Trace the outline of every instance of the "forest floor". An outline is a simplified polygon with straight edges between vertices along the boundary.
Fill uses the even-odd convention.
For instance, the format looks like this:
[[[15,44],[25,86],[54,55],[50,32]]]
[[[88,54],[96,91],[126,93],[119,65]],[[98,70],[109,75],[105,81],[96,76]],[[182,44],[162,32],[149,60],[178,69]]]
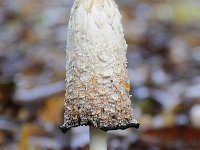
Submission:
[[[152,149],[181,150],[185,149],[196,150],[200,149],[200,47],[200,0],[178,0],[174,1],[168,0],[118,0],[117,3],[123,18],[123,22],[125,37],[129,46],[127,51],[129,77],[131,84],[131,91],[132,99],[135,115],[141,125],[140,130],[131,129],[109,133],[108,146],[108,150],[139,150],[143,149],[148,150]],[[87,127],[78,128],[71,130],[65,135],[59,131],[58,126],[63,123],[65,71],[65,47],[67,43],[67,23],[69,19],[70,9],[73,3],[73,0],[1,0],[0,3],[0,150],[69,150],[73,149],[84,150],[88,150],[89,136]]]

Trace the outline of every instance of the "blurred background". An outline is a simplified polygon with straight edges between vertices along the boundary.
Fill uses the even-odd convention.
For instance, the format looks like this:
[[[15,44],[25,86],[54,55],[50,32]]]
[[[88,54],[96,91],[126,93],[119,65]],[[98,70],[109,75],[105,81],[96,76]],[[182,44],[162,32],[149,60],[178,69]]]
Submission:
[[[109,150],[200,150],[200,32],[200,0],[118,0],[117,3],[123,18],[123,23],[126,39],[129,46],[127,56],[129,62],[128,66],[129,78],[131,82],[131,89],[132,99],[135,115],[141,125],[140,129],[130,129],[123,131],[109,132],[108,146]],[[0,0],[0,150],[88,150],[89,136],[87,127],[74,128],[64,135],[59,131],[58,126],[63,122],[64,96],[65,62],[65,49],[67,34],[67,25],[69,18],[70,9],[73,3],[71,0]]]

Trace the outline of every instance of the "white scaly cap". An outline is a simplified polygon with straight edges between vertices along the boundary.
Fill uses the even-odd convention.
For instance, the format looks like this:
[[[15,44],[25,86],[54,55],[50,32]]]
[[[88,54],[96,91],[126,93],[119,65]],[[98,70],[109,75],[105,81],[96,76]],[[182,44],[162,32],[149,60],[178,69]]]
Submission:
[[[127,45],[124,37],[120,14],[117,6],[114,0],[75,0],[74,4],[72,8],[68,28],[68,40],[66,52],[67,61],[66,68],[66,88],[65,103],[64,124],[60,128],[64,133],[72,127],[87,125],[99,128],[106,131],[108,130],[123,129],[130,127],[139,127],[139,123],[134,118],[129,94],[130,88],[127,72],[127,61],[126,57]]]

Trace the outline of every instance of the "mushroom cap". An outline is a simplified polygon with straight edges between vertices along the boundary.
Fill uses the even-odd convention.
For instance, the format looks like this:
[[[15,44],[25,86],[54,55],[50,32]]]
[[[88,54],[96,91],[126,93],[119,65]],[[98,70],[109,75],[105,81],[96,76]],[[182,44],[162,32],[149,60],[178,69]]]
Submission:
[[[125,129],[131,127],[139,128],[139,123],[134,118],[129,94],[130,88],[127,71],[127,59],[126,57],[127,45],[124,37],[120,14],[117,6],[114,0],[75,0],[74,4],[72,8],[68,28],[68,42],[66,52],[67,61],[66,68],[66,86],[65,105],[64,124],[60,128],[63,132],[67,132],[72,127],[87,125],[97,127],[105,131],[120,129]]]

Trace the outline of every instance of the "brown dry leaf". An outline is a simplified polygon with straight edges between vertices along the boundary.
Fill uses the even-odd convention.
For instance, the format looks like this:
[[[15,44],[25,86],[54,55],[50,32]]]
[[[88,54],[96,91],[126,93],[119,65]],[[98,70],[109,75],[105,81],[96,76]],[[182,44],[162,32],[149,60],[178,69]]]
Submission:
[[[64,94],[59,94],[61,95],[54,96],[48,99],[45,104],[44,108],[39,112],[39,118],[42,120],[46,122],[50,122],[54,124],[59,125],[62,121],[63,112],[64,108]]]
[[[22,36],[20,38],[25,42],[32,44],[34,44],[38,42],[38,40],[39,40],[37,35],[36,32],[35,32],[30,29],[31,27],[27,28],[26,28],[22,31],[20,36]]]
[[[28,76],[37,76],[42,73],[45,66],[45,62],[43,58],[42,60],[42,57],[38,57],[37,55],[32,54],[27,57],[28,62],[26,62],[26,64],[25,69],[24,67],[22,71],[23,75]]]
[[[89,145],[86,145],[86,146],[82,148],[78,148],[78,150],[89,150]]]
[[[186,126],[177,126],[175,127],[169,127],[157,129],[150,129],[143,132],[139,138],[145,145],[150,146],[154,146],[162,148],[172,149],[177,148],[181,149],[190,148],[199,149],[200,147],[200,142],[199,144],[200,138],[200,129]]]
[[[5,137],[4,133],[1,131],[0,132],[0,145],[4,143]]]
[[[18,145],[20,150],[28,150],[29,148],[28,142],[30,137],[33,135],[44,135],[45,133],[43,129],[37,125],[36,124],[26,123],[28,124],[24,124],[21,130],[21,132],[19,141],[19,145]]]
[[[26,0],[28,1],[24,1],[26,2],[21,9],[21,15],[24,17],[29,17],[38,15],[39,11],[40,13],[40,7],[41,9],[40,4],[37,0]]]
[[[18,119],[22,121],[25,121],[29,119],[30,115],[29,110],[27,109],[21,108],[18,113]]]

